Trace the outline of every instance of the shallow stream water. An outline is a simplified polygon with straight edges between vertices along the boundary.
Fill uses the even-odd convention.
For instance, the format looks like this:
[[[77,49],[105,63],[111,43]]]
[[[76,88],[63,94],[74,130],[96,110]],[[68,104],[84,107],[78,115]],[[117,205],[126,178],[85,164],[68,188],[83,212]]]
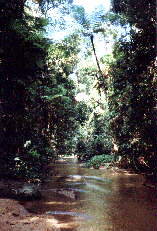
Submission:
[[[150,188],[145,187],[142,183],[143,179],[142,176],[134,174],[122,173],[117,173],[112,170],[100,170],[88,169],[81,167],[77,164],[76,164],[69,158],[65,163],[65,160],[51,165],[51,175],[41,186],[41,191],[43,198],[41,201],[25,202],[24,205],[27,210],[35,214],[47,214],[55,217],[56,223],[56,231],[157,231],[157,196],[155,190]]]

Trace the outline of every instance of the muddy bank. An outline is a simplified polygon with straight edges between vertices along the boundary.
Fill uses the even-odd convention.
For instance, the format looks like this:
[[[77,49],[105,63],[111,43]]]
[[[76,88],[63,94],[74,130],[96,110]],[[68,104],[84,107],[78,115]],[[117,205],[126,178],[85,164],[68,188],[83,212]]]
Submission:
[[[57,226],[57,222],[52,216],[44,215],[34,215],[26,211],[23,206],[19,204],[20,203],[12,199],[0,199],[0,230],[3,231],[51,231],[56,231],[61,230]]]

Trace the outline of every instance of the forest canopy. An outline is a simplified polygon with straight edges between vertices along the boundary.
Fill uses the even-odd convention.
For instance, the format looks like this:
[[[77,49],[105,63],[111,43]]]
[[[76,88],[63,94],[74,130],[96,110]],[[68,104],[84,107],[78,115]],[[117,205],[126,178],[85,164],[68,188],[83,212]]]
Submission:
[[[33,0],[38,9],[36,14],[32,13],[31,5],[27,1],[15,0],[0,0],[0,18],[1,22],[0,29],[0,72],[1,76],[0,83],[1,87],[0,96],[0,122],[1,126],[0,135],[0,175],[30,178],[39,177],[42,171],[50,161],[57,159],[59,155],[77,154],[80,160],[90,160],[93,156],[108,155],[113,155],[115,160],[118,156],[128,159],[129,166],[139,171],[157,172],[157,151],[156,147],[157,141],[157,112],[156,39],[156,0],[113,0],[111,10],[107,12],[96,8],[92,15],[88,15],[82,6],[78,6],[71,0]],[[58,41],[49,38],[46,32],[53,20],[49,20],[48,11],[58,9],[60,16],[64,19],[69,14],[78,25],[76,29],[71,28],[71,33]],[[104,44],[100,43],[107,50],[100,57],[97,52],[97,36],[100,36]],[[110,52],[106,48],[108,43],[111,43]],[[138,161],[142,156],[143,162]],[[81,100],[78,96],[83,96]],[[66,19],[64,22],[66,27]]]

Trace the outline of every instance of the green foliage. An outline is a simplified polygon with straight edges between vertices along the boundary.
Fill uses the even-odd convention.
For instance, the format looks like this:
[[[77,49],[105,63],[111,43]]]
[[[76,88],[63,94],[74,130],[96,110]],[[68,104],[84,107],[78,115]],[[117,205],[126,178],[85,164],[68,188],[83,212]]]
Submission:
[[[74,18],[77,22],[78,23],[88,30],[90,26],[90,22],[85,12],[85,11],[84,7],[75,5],[72,7],[72,13]]]
[[[108,166],[105,164],[111,163],[113,161],[113,157],[112,155],[108,155],[102,154],[104,155],[98,155],[93,157],[86,163],[86,167],[90,168],[91,167],[96,168],[94,169],[99,169],[100,166],[105,166],[103,165]]]
[[[113,1],[113,12],[101,16],[102,21],[100,22],[98,27],[93,27],[93,32],[97,32],[102,28],[111,23],[118,26],[122,25],[126,29],[127,27],[126,35],[123,31],[122,37],[118,39],[113,35],[115,39],[115,43],[113,49],[113,55],[102,57],[100,61],[107,66],[108,70],[107,78],[103,79],[97,78],[98,82],[92,85],[98,72],[94,70],[94,67],[90,68],[86,67],[78,72],[78,77],[80,86],[82,82],[86,83],[87,87],[82,90],[89,96],[89,100],[91,104],[92,112],[80,130],[81,133],[78,139],[78,154],[80,158],[90,159],[94,155],[98,155],[101,153],[110,153],[111,151],[119,155],[126,155],[137,158],[141,155],[148,161],[150,156],[154,156],[154,160],[157,154],[156,145],[157,141],[156,136],[157,127],[154,122],[156,119],[156,89],[155,50],[155,1],[138,1],[138,4],[134,1],[121,0],[117,1]],[[99,91],[99,93],[104,92],[108,107],[105,108],[102,106],[104,102],[94,96],[92,101],[90,98],[90,90],[93,91],[96,87]],[[96,113],[99,107],[103,108],[103,113]],[[108,152],[103,150],[108,146],[105,144],[109,144]],[[152,167],[152,160],[150,164]]]
[[[92,155],[99,155],[105,153],[111,153],[111,149],[112,145],[111,140],[111,136],[109,131],[109,127],[107,115],[101,116],[95,113],[94,116],[94,127],[92,135],[93,138],[92,143]]]
[[[31,149],[28,151],[28,155],[29,155],[34,158],[38,159],[40,156],[40,154],[36,151],[38,150]]]
[[[74,98],[75,94],[73,81],[68,77],[72,72],[77,62],[78,44],[78,36],[74,34],[67,38],[61,43],[55,43],[45,38],[45,27],[47,24],[47,20],[41,17],[35,17],[24,12],[24,5],[18,5],[18,1],[12,8],[12,2],[8,1],[3,5],[3,24],[1,27],[2,33],[1,40],[3,47],[1,53],[1,81],[1,89],[0,95],[2,100],[1,133],[0,149],[1,175],[13,176],[18,176],[28,178],[33,178],[40,177],[43,170],[49,161],[56,158],[58,154],[67,152],[70,148],[69,144],[77,126],[75,119],[76,117],[76,103]],[[20,15],[17,13],[21,6]],[[6,10],[10,5],[10,10]],[[31,142],[27,146],[27,141]],[[13,13],[10,16],[10,11]]]
[[[156,2],[151,0],[146,1],[146,0],[143,1],[141,0],[137,2],[134,0],[130,1],[126,0],[113,0],[113,10],[117,13],[121,15],[125,15],[125,18],[126,16],[128,22],[132,25],[134,25],[138,28],[149,28],[152,23],[155,24],[155,14],[156,16],[155,10]]]
[[[130,25],[131,29],[130,34],[130,40],[128,41],[122,38],[115,44],[114,53],[114,59],[115,59],[110,68],[110,75],[112,82],[112,89],[110,95],[109,107],[112,114],[112,118],[110,123],[113,137],[118,147],[118,151],[120,155],[128,155],[137,157],[141,155],[147,159],[152,154],[156,157],[156,133],[157,129],[155,122],[156,89],[155,64],[154,66],[156,56],[155,51],[155,23],[154,25],[155,15],[154,7],[155,1],[138,1],[138,3],[134,1],[118,0],[120,1],[113,1],[114,5],[114,11],[122,16],[125,15],[126,20]]]
[[[99,155],[105,153],[110,154],[112,147],[112,138],[109,129],[109,120],[110,116],[108,113],[108,109],[106,96],[102,91],[100,96],[97,86],[97,72],[94,66],[86,66],[85,69],[81,68],[77,71],[78,79],[79,86],[78,93],[83,92],[85,96],[88,95],[88,101],[81,101],[82,104],[85,104],[89,107],[85,107],[89,110],[87,110],[82,105],[82,113],[78,114],[82,116],[83,112],[86,116],[86,120],[81,125],[78,131],[77,136],[77,140],[76,153],[78,156],[79,160],[83,161],[88,160],[95,155]],[[83,90],[82,88],[85,84],[85,88]]]
[[[24,38],[25,38],[26,41],[30,41],[34,40],[34,42],[37,41],[37,45],[43,38],[43,36],[46,31],[46,27],[48,24],[48,20],[44,18],[35,17],[28,15],[30,14],[25,13],[25,14],[24,18],[15,20],[12,20],[9,28],[14,30],[20,35]]]
[[[62,13],[69,13],[70,8],[69,10],[70,5],[73,3],[73,0],[33,0],[37,3],[39,3],[39,7],[41,8],[42,13],[46,14],[49,9],[54,8],[59,8]]]
[[[157,129],[156,122],[156,86],[157,82],[155,66],[156,53],[155,48],[156,33],[155,28],[155,1],[143,1],[113,0],[113,11],[105,15],[101,12],[96,11],[89,17],[81,6],[72,6],[72,1],[68,0],[49,1],[43,0],[36,0],[42,10],[46,14],[49,8],[57,8],[64,13],[72,13],[74,17],[81,26],[84,35],[92,37],[89,29],[94,33],[102,33],[106,39],[111,36],[116,37],[116,33],[111,24],[122,25],[129,30],[129,34],[123,35],[120,39],[116,38],[113,51],[113,55],[103,56],[100,60],[102,67],[101,74],[97,67],[86,62],[91,58],[91,49],[87,50],[85,60],[77,68],[81,37],[79,33],[74,33],[67,37],[61,42],[55,42],[46,38],[45,30],[49,20],[44,17],[36,17],[29,14],[28,6],[25,13],[24,1],[16,0],[7,0],[0,3],[1,36],[0,41],[2,45],[0,49],[0,73],[1,77],[0,106],[1,111],[0,124],[1,128],[0,153],[0,173],[12,176],[37,177],[49,161],[56,158],[60,154],[70,153],[75,151],[81,159],[91,159],[91,165],[97,167],[111,156],[98,156],[105,153],[118,152],[118,154],[137,157],[142,154],[153,169],[155,169],[154,162],[157,154],[156,147],[157,140],[156,135]],[[77,84],[73,81],[70,75],[76,70]],[[79,94],[86,96],[81,100],[77,100]],[[113,146],[117,146],[117,150],[113,150]]]
[[[83,102],[78,102],[77,105],[76,111],[77,109],[76,119],[80,125],[82,125],[87,121],[90,111],[91,111],[89,107]]]
[[[110,12],[106,13],[107,14],[101,16],[102,21],[110,23],[113,25],[119,26],[118,25],[126,26],[127,22],[127,21],[126,17],[122,14],[116,14],[113,12]]]

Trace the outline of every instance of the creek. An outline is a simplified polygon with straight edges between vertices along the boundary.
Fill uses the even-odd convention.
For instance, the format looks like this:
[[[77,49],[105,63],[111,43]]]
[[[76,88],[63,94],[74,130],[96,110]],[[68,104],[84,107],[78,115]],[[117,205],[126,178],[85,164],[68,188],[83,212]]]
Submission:
[[[42,199],[38,201],[30,201],[24,202],[24,207],[30,212],[35,214],[52,215],[57,220],[57,226],[56,231],[157,231],[157,197],[155,189],[143,186],[143,177],[140,175],[125,172],[118,173],[112,170],[99,170],[83,168],[78,164],[73,162],[73,159],[68,158],[65,160],[61,160],[56,163],[51,165],[51,173],[49,177],[41,186]]]

